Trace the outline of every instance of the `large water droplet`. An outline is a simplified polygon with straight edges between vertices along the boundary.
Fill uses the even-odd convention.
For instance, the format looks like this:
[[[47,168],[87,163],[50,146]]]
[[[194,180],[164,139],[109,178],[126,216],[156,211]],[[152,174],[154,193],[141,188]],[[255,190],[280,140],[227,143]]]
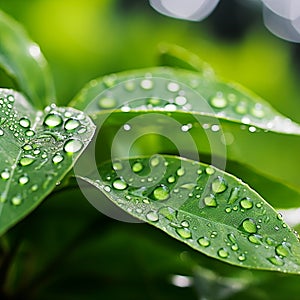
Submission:
[[[251,199],[247,197],[245,198],[243,198],[240,202],[240,204],[241,208],[246,209],[251,209],[253,207],[253,203]]]
[[[257,227],[255,221],[252,219],[248,218],[244,220],[243,221],[241,225],[241,230],[242,228],[245,232],[250,233],[256,233],[257,231]]]
[[[24,127],[22,128],[26,128],[30,127],[30,123],[31,124],[29,119],[24,117],[20,119],[19,122],[20,126]]]
[[[204,204],[209,207],[216,207],[217,205],[216,199],[215,199],[214,195],[208,195],[210,196],[206,196],[203,200]]]
[[[153,195],[156,200],[164,201],[165,200],[169,198],[170,194],[169,189],[168,187],[164,185],[160,185],[160,186],[156,188],[153,192]]]
[[[275,249],[277,255],[284,257],[288,256],[290,251],[288,244],[285,242],[281,243],[283,244],[278,245]]]
[[[58,153],[54,155],[52,159],[52,161],[54,164],[58,164],[64,160],[64,157],[60,154]]]
[[[222,258],[227,258],[229,255],[228,251],[224,248],[222,248],[218,250],[218,256]]]
[[[76,119],[68,119],[65,123],[64,127],[67,131],[71,131],[74,130],[80,126],[82,124]]]
[[[210,240],[206,237],[202,237],[198,239],[199,246],[200,244],[202,247],[206,247],[210,246]]]
[[[251,243],[259,245],[262,243],[261,239],[262,241],[262,236],[254,234],[253,234],[249,236],[248,239]]]
[[[101,98],[98,102],[98,106],[103,109],[111,109],[115,107],[116,107],[117,103],[117,101],[113,98],[107,97],[103,97],[105,98]]]
[[[28,183],[29,181],[29,177],[26,175],[24,175],[20,177],[19,180],[18,179],[20,185],[24,185]]]
[[[59,114],[55,113],[51,113],[46,116],[44,120],[44,124],[49,127],[52,128],[59,126],[63,123],[62,117]]]
[[[218,95],[214,97],[211,100],[211,105],[216,108],[225,108],[227,105],[228,104],[227,101],[223,96],[224,95]]]
[[[268,259],[273,265],[278,266],[282,266],[284,265],[284,261],[279,257],[276,255],[273,257],[269,257]]]
[[[120,190],[125,190],[127,187],[128,186],[127,183],[120,178],[119,178],[115,180],[114,180],[113,184],[112,184],[115,189]]]
[[[148,212],[146,216],[147,220],[151,221],[152,222],[156,222],[160,219],[159,218],[158,214],[154,211],[149,211],[151,212]]]
[[[217,177],[217,178],[213,180],[212,185],[212,191],[215,193],[221,193],[225,191],[227,189],[227,185],[224,179],[220,176]]]
[[[32,156],[27,155],[27,156],[22,157],[19,162],[21,166],[28,166],[32,164],[35,160],[36,159]]]
[[[186,228],[176,228],[176,231],[179,236],[185,239],[188,239],[192,237],[192,234],[190,230]]]
[[[81,149],[83,145],[83,143],[79,140],[75,139],[71,139],[69,140],[65,143],[64,148],[65,152],[70,153],[75,153],[81,150]]]

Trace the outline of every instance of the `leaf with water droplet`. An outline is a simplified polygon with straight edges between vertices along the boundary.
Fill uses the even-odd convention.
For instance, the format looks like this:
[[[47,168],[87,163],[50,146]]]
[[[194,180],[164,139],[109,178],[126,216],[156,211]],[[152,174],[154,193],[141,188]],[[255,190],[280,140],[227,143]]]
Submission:
[[[38,45],[31,41],[27,34],[21,25],[1,11],[0,14],[0,30],[1,34],[0,53],[0,66],[14,81],[19,89],[27,96],[29,101],[37,108],[41,109],[55,100],[55,91],[54,86],[48,65]]]
[[[1,123],[0,150],[1,154],[0,167],[0,235],[28,214],[55,188],[56,183],[60,181],[71,168],[92,138],[95,128],[91,120],[80,111],[70,108],[61,108],[54,105],[46,107],[44,111],[39,111],[33,108],[22,95],[12,90],[0,89],[0,119],[4,121]],[[62,125],[67,124],[70,120],[80,122],[80,127],[69,129]],[[86,132],[80,133],[80,128],[86,128]],[[27,134],[28,130],[33,131],[32,136]]]
[[[289,227],[283,225],[285,221],[277,217],[278,213],[257,193],[239,179],[212,166],[173,156],[162,155],[159,160],[159,164],[155,166],[155,171],[160,170],[161,177],[152,184],[143,185],[149,176],[153,177],[150,157],[144,157],[125,159],[119,161],[123,169],[115,170],[111,162],[105,163],[99,167],[100,178],[98,172],[79,178],[88,182],[96,187],[118,206],[140,220],[145,221],[159,228],[178,240],[207,255],[231,264],[249,268],[271,270],[300,274],[300,244],[297,237]],[[132,169],[137,159],[144,167],[143,171],[137,175]],[[193,191],[180,187],[188,183],[194,183]],[[233,197],[232,193],[237,187],[239,192],[234,195],[236,201],[227,201]],[[180,176],[176,175],[179,168],[186,171]],[[168,179],[173,176],[176,182],[169,183]],[[135,194],[134,199],[128,196]],[[232,209],[226,212],[226,208]],[[272,239],[272,243],[267,242]]]

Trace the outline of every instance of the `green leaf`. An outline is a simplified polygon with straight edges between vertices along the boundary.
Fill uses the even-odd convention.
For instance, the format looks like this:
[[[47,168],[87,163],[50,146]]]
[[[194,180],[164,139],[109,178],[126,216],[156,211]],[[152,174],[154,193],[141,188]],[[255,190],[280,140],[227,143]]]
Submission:
[[[214,77],[214,71],[211,66],[207,63],[203,61],[195,54],[177,45],[164,43],[159,46],[160,55],[159,59],[162,66],[167,66],[176,67],[189,70],[196,71],[200,73],[206,77]]]
[[[187,244],[193,248],[209,256],[237,266],[300,274],[300,245],[297,237],[289,227],[285,224],[280,215],[258,194],[239,179],[212,166],[207,165],[173,156],[151,156],[153,157],[124,159],[104,164],[99,168],[99,172],[80,178],[92,184],[96,187],[118,206],[132,215],[157,227],[173,237]]]
[[[0,30],[1,34],[0,41],[0,68],[3,68],[6,73],[14,79],[17,88],[21,90],[28,98],[31,103],[36,107],[40,109],[55,101],[55,92],[54,87],[47,63],[38,45],[31,41],[27,34],[21,25],[1,11],[0,12]]]
[[[0,89],[0,149],[1,153],[0,170],[0,233],[4,232],[34,209],[55,187],[71,168],[76,160],[90,141],[94,132],[94,126],[91,120],[80,111],[70,108],[60,108],[53,105],[46,107],[44,111],[35,110],[21,94],[7,89]]]

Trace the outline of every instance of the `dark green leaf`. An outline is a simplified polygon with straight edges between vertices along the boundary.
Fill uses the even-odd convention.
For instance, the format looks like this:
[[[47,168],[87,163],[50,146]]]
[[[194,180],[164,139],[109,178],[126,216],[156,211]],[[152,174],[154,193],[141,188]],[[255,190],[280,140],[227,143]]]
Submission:
[[[22,95],[11,90],[0,89],[0,149],[1,153],[0,170],[0,233],[2,233],[30,212],[48,195],[71,168],[76,160],[90,141],[93,135],[95,127],[90,119],[81,112],[71,108],[60,108],[53,105],[46,107],[43,112],[35,110]]]
[[[289,227],[285,224],[280,215],[260,196],[247,185],[235,177],[210,166],[193,161],[171,156],[154,156],[150,158],[137,158],[125,159],[102,165],[99,172],[82,178],[96,187],[117,205],[139,219],[154,225],[170,235],[197,250],[210,256],[231,264],[249,268],[271,270],[292,273],[300,273],[300,245],[297,237]]]
[[[55,92],[52,80],[47,63],[38,45],[31,41],[22,26],[5,14],[4,12],[0,11],[0,30],[1,34],[0,39],[0,68],[3,68],[5,72],[15,80],[16,87],[20,89],[37,108],[43,108],[47,105],[55,101]]]

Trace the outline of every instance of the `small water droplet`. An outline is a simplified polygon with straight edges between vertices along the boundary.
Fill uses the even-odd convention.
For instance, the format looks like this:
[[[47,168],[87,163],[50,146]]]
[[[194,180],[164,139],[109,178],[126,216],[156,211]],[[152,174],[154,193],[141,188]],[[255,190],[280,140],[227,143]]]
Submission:
[[[205,170],[208,175],[211,175],[215,173],[215,172],[214,168],[213,168],[209,166],[210,167],[206,167],[206,170]]]
[[[169,84],[168,82],[167,89],[171,92],[178,92],[180,89],[180,87],[178,83],[174,82],[170,82]]]
[[[251,209],[253,207],[253,203],[251,199],[247,197],[245,198],[243,198],[240,202],[240,204],[241,208],[246,209]]]
[[[216,108],[224,108],[226,107],[228,103],[226,99],[224,98],[222,94],[218,94],[218,95],[212,98],[211,101],[210,100],[212,106]]]
[[[31,189],[33,192],[37,191],[38,189],[38,185],[36,184],[32,186]]]
[[[105,97],[101,98],[98,102],[98,106],[103,109],[111,109],[115,107],[116,107],[117,103],[117,101],[113,98],[108,97]]]
[[[130,131],[131,129],[131,125],[129,124],[124,124],[123,129],[126,131]]]
[[[265,111],[264,113],[263,106],[259,103],[257,103],[251,110],[251,114],[254,116],[258,118],[263,118],[265,115]]]
[[[177,106],[174,104],[170,103],[166,105],[165,105],[164,109],[166,110],[164,111],[172,112],[177,110]]]
[[[175,103],[178,105],[182,106],[186,104],[187,102],[187,101],[186,97],[182,96],[177,96],[175,99]]]
[[[141,81],[141,84],[140,84],[143,89],[148,90],[152,89],[153,87],[153,81],[149,79],[145,79]]]
[[[24,127],[22,128],[26,128],[30,127],[30,123],[31,124],[29,119],[24,117],[20,119],[19,122],[20,126]]]
[[[184,227],[189,227],[189,222],[185,220],[184,219],[181,223],[181,226]]]
[[[80,151],[83,145],[83,143],[79,140],[75,139],[71,139],[67,141],[64,145],[64,151],[71,154],[71,153],[75,153]]]
[[[11,203],[15,206],[19,206],[22,202],[22,199],[20,195],[18,195],[16,196],[11,199]]]
[[[249,236],[248,239],[251,243],[258,245],[260,245],[262,243],[261,239],[262,241],[262,236],[254,234],[253,234]]]
[[[20,177],[19,180],[18,179],[20,185],[24,185],[28,183],[29,181],[29,177],[26,175],[24,175]]]
[[[153,195],[156,200],[164,201],[164,200],[168,199],[170,195],[169,193],[169,189],[168,187],[164,185],[160,185],[160,186],[156,188],[153,192]]]
[[[130,92],[134,90],[135,88],[135,81],[131,80],[129,80],[125,82],[125,89]]]
[[[62,117],[59,114],[55,113],[50,113],[52,114],[48,114],[45,118],[44,121],[44,125],[49,126],[47,127],[53,128],[59,126],[63,123]]]
[[[123,169],[123,166],[121,162],[119,161],[114,161],[112,166],[115,171],[119,171]]]
[[[240,104],[239,102],[235,108],[235,111],[239,114],[243,115],[247,113],[247,106],[246,102],[240,102]]]
[[[175,220],[177,216],[176,214],[177,214],[175,210],[173,208],[169,207],[163,207],[159,210],[159,214],[161,215],[170,221],[174,221]]]
[[[110,191],[111,193],[111,190],[110,186],[106,185],[105,187],[104,185],[104,190],[109,193]],[[130,197],[129,201],[131,199]]]
[[[232,211],[230,207],[226,207],[225,210],[226,213],[230,213]]]
[[[245,232],[250,233],[256,233],[257,231],[257,227],[255,221],[252,219],[248,218],[244,220],[243,221],[241,225],[241,230],[242,228]]]
[[[158,214],[154,211],[149,211],[151,212],[148,212],[146,216],[147,220],[151,221],[152,222],[156,222],[160,219],[159,218]]]
[[[35,132],[32,130],[30,129],[26,131],[25,134],[27,137],[31,137],[35,135]]]
[[[29,151],[32,150],[32,146],[28,144],[27,144],[22,147],[25,151]]]
[[[231,192],[230,196],[227,202],[228,204],[232,204],[238,199],[239,195],[240,188],[238,187],[234,187]]]
[[[177,172],[176,172],[178,176],[183,176],[185,173],[185,169],[182,167],[178,169]]]
[[[210,240],[206,237],[202,237],[198,239],[199,246],[200,245],[204,247],[206,247],[210,246]]]
[[[174,183],[176,180],[174,176],[171,176],[167,179],[168,183]]]
[[[60,154],[58,153],[54,155],[52,159],[52,161],[54,164],[58,164],[64,160],[64,157]]]
[[[1,128],[0,130],[0,136],[3,136],[4,134],[4,132]]]
[[[274,240],[275,239],[273,239],[269,237],[267,237],[265,241],[266,241],[266,243],[270,246],[274,246],[276,244]]]
[[[273,265],[278,266],[282,266],[284,265],[284,261],[279,257],[276,255],[273,257],[269,257],[268,259]]]
[[[8,180],[10,177],[10,173],[7,168],[6,170],[5,168],[5,170],[1,172],[1,178],[4,180]]]
[[[21,166],[28,166],[32,164],[35,160],[36,159],[32,156],[27,155],[27,156],[22,157],[19,162]]]
[[[228,234],[227,236],[230,242],[232,242],[234,245],[236,242],[236,238],[234,234],[232,233]]]
[[[245,261],[246,259],[246,258],[245,254],[241,254],[238,256],[238,260],[241,261]]]
[[[65,123],[64,128],[66,129],[64,130],[70,131],[74,130],[80,126],[82,124],[76,119],[68,119]]]
[[[283,244],[278,245],[275,249],[276,254],[280,256],[285,257],[289,255],[290,251],[288,244],[285,242],[281,243]]]
[[[159,165],[160,161],[158,157],[153,157],[150,162],[150,165],[153,167],[155,167]]]
[[[206,206],[209,207],[217,207],[217,203],[214,195],[211,194],[211,195],[205,197],[203,201]]]
[[[192,234],[190,230],[186,228],[176,228],[176,231],[179,236],[184,239],[188,239],[192,237]]]
[[[233,244],[231,247],[232,250],[235,251],[239,250],[239,248],[237,244]]]
[[[143,169],[143,164],[140,162],[135,162],[132,167],[133,172],[137,173],[142,171]]]
[[[227,184],[225,180],[220,176],[219,176],[213,180],[212,185],[212,191],[215,193],[220,193],[224,192],[227,188]]]
[[[222,248],[218,250],[218,256],[222,258],[227,258],[229,255],[228,251],[224,248]]]
[[[125,190],[127,187],[128,186],[127,183],[120,178],[119,178],[115,180],[114,180],[113,184],[112,184],[115,189],[120,190]]]

